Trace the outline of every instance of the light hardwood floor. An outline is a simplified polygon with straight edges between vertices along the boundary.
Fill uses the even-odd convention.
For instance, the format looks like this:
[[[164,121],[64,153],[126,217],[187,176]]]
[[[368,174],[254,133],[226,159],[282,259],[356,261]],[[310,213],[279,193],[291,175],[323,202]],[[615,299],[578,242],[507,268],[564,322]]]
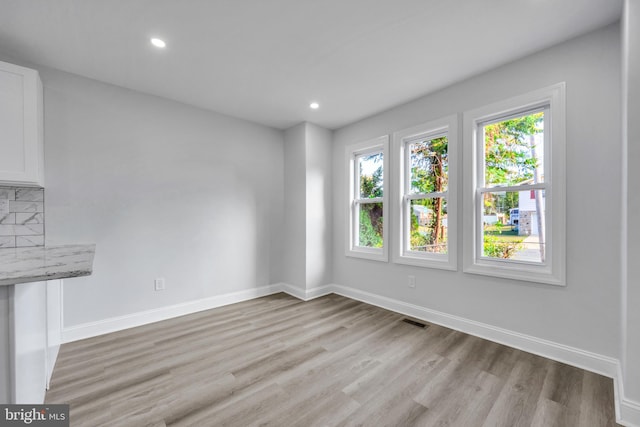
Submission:
[[[424,329],[404,322],[402,315],[336,295],[303,302],[285,294],[279,294],[111,334],[63,345],[45,402],[71,404],[71,426],[354,426],[498,426],[593,427],[615,426],[612,379],[432,324]]]

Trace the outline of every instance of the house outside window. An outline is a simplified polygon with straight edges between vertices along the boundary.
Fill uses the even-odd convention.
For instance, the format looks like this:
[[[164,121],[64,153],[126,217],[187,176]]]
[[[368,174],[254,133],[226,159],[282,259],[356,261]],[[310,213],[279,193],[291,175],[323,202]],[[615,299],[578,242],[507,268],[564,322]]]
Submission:
[[[468,156],[465,170],[468,174],[465,187],[465,272],[561,285],[564,284],[565,242],[565,178],[564,174],[565,152],[564,83],[555,86],[467,112],[464,118],[466,145]]]

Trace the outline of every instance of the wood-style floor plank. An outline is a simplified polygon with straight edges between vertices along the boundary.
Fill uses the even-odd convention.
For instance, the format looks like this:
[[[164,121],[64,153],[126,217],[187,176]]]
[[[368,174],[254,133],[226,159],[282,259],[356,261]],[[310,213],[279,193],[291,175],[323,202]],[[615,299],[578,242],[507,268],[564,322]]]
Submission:
[[[402,315],[336,295],[303,302],[285,294],[274,295],[63,345],[54,372],[46,403],[70,403],[72,426],[279,426],[502,426],[589,427],[615,426],[612,380],[586,371],[436,325],[423,328],[403,322]]]

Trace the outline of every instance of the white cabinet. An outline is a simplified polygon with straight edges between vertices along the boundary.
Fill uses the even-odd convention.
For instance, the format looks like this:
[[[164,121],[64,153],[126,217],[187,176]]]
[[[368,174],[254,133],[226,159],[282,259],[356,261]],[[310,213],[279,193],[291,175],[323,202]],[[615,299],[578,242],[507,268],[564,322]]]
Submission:
[[[23,404],[39,404],[43,403],[61,343],[62,316],[61,297],[62,280],[54,280],[46,282],[34,282],[0,287],[0,404],[12,403]]]
[[[60,279],[47,281],[46,296],[47,329],[46,366],[46,384],[48,389],[49,385],[62,341],[62,283],[64,282]]]
[[[10,291],[11,295],[12,329],[11,333],[12,339],[11,345],[12,353],[12,403],[23,404],[40,404],[44,402],[47,382],[47,282],[34,282],[11,286]]]
[[[40,186],[44,186],[43,110],[43,90],[38,71],[0,61],[0,185]]]

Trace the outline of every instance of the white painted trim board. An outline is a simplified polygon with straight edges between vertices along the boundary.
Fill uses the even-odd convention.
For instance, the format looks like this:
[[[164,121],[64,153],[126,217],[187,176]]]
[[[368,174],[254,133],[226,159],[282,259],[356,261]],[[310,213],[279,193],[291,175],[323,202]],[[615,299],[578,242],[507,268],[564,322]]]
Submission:
[[[303,290],[299,288],[289,284],[285,283],[280,283],[281,288],[282,292],[284,292],[288,294],[304,301],[308,301],[329,294],[334,293],[333,285],[326,285],[309,289]]]
[[[621,364],[619,363],[616,375],[614,378],[614,385],[616,418],[618,423],[630,427],[640,427],[640,403],[630,399],[626,398],[624,388],[623,376]]]
[[[127,315],[66,327],[63,324],[62,343],[67,343],[148,324],[219,307],[235,303],[253,299],[283,291],[281,284],[275,284],[202,299]]]
[[[625,398],[619,360],[562,344],[467,319],[397,300],[344,286],[334,284],[330,286],[334,293],[422,320],[443,326],[515,348],[602,375],[614,379],[614,393],[616,418],[617,422],[628,427],[640,427],[640,404]]]
[[[382,296],[351,288],[333,284],[334,293],[403,314],[482,338],[577,367],[612,378],[616,375],[617,360],[612,358],[550,341],[471,320]]]

